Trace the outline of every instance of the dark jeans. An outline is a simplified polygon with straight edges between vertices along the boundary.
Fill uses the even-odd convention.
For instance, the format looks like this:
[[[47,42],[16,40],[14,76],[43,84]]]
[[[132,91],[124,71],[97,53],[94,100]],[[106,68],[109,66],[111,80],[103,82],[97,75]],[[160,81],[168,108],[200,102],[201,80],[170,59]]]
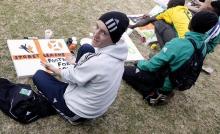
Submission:
[[[161,88],[163,86],[164,78],[162,77],[160,77],[159,73],[150,72],[146,71],[142,71],[137,68],[138,67],[132,66],[125,66],[125,70],[123,76],[123,80],[124,80],[136,90],[143,95],[143,97],[147,96],[153,91],[156,89]]]
[[[174,28],[173,27],[162,20],[160,20],[153,22],[153,23],[155,27],[155,31],[158,42],[161,48],[168,42],[174,38],[177,37],[177,34]]]
[[[47,99],[58,112],[65,118],[69,121],[72,122],[78,122],[86,119],[80,117],[74,113],[67,107],[63,96],[68,85],[69,84],[60,81],[50,74],[42,70],[38,70],[34,75],[32,79],[37,88],[41,93],[43,96],[47,98]],[[94,53],[95,52],[93,47],[91,45],[87,44],[80,46],[76,60],[78,61],[83,55],[84,54],[88,52]]]

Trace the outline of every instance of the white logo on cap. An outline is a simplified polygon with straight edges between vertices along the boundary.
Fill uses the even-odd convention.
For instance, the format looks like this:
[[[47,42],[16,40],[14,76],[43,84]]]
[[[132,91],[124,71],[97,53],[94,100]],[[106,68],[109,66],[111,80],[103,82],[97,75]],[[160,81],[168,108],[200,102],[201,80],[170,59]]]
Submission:
[[[110,33],[111,32],[112,32],[116,30],[117,29],[117,25],[119,22],[119,20],[118,19],[114,19],[113,18],[109,19],[109,20],[105,22],[105,24],[107,27]]]

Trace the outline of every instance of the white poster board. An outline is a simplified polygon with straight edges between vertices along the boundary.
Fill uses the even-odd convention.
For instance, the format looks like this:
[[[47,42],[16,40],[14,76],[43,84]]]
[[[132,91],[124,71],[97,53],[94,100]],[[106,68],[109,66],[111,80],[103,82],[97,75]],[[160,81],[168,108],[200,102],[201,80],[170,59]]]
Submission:
[[[127,34],[125,33],[124,35],[123,33],[122,40],[124,40],[124,41],[128,46],[128,52],[127,61],[128,61],[143,60],[144,58],[139,51],[133,42]]]
[[[32,76],[36,71],[40,69],[45,70],[45,69],[41,64],[40,62],[47,62],[52,64],[56,67],[57,67],[61,69],[67,68],[70,64],[65,61],[65,57],[71,54],[64,40],[62,39],[47,39],[31,40],[24,39],[20,40],[7,40],[8,47],[15,67],[16,73],[18,77],[23,77]]]

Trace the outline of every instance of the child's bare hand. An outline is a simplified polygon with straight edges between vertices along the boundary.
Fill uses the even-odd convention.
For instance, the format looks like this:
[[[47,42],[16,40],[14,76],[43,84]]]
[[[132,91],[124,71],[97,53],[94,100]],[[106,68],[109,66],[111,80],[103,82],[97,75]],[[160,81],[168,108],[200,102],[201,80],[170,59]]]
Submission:
[[[150,17],[149,14],[144,14],[142,17],[142,19],[146,19],[146,18]]]
[[[41,65],[43,66],[48,70],[49,70],[53,72],[55,70],[53,69],[57,69],[51,64],[46,62],[42,62],[41,60]]]

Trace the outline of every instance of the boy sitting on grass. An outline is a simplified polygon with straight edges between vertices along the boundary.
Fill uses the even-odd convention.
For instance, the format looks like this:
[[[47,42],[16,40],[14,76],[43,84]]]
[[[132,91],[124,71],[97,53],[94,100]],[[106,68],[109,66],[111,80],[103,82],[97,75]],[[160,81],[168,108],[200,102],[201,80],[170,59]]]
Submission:
[[[167,9],[165,11],[155,16],[151,17],[147,17],[133,25],[128,26],[132,29],[135,29],[133,28],[144,26],[150,23],[153,23],[155,27],[155,31],[160,47],[163,47],[165,43],[171,40],[172,38],[177,37],[184,38],[185,34],[185,33],[189,31],[188,26],[192,16],[190,12],[186,6],[184,6],[185,4],[185,0],[171,0],[168,2]]]

